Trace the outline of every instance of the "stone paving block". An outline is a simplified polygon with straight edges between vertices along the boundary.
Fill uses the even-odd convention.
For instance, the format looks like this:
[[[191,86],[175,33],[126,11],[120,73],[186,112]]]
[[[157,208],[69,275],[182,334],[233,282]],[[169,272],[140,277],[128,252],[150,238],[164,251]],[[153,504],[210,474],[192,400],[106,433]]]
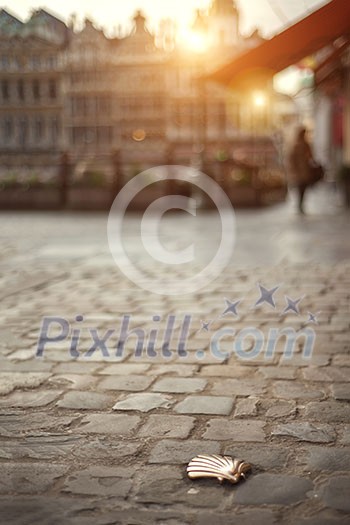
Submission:
[[[342,427],[340,433],[340,443],[344,445],[350,445],[350,425],[342,425]]]
[[[278,400],[274,400],[266,410],[265,416],[269,418],[274,418],[276,419],[290,416],[294,416],[296,413],[296,401]]]
[[[317,368],[312,367],[303,369],[303,374],[306,379],[312,381],[319,381],[344,382],[349,381],[349,374],[348,370],[336,367],[329,367]]]
[[[9,395],[0,399],[0,407],[20,407],[25,408],[46,406],[58,398],[64,392],[56,390],[46,390],[44,391],[16,391]]]
[[[99,389],[105,390],[126,391],[134,391],[134,392],[146,390],[151,384],[154,380],[154,377],[150,377],[139,375],[128,375],[126,376],[109,376],[102,380],[98,385]]]
[[[139,436],[144,437],[156,437],[160,439],[167,438],[187,438],[194,426],[195,420],[193,417],[168,415],[169,414],[163,414],[161,415],[151,415],[145,425],[140,429]]]
[[[331,425],[319,423],[314,423],[312,424],[307,421],[305,422],[293,422],[281,424],[274,428],[271,434],[277,436],[288,436],[293,437],[301,441],[305,441],[319,443],[330,443],[334,441],[336,437],[335,431]]]
[[[95,362],[77,361],[72,361],[59,363],[54,365],[54,373],[58,375],[63,374],[92,374],[101,368],[101,364]]]
[[[97,381],[96,377],[90,375],[76,374],[61,374],[59,375],[53,375],[47,380],[47,384],[53,387],[69,389],[82,390],[88,390],[94,388]]]
[[[51,463],[29,462],[31,463],[1,463],[0,494],[26,494],[43,493],[51,488],[57,480],[63,476],[68,471],[69,466]]]
[[[169,408],[173,405],[175,401],[172,397],[161,394],[155,393],[137,393],[135,394],[131,394],[127,396],[119,401],[113,406],[113,410],[134,410],[144,412],[148,412],[154,409],[161,408]]]
[[[250,379],[220,379],[220,381],[213,381],[212,393],[222,395],[235,395],[244,396],[255,395],[257,396],[264,393],[266,389],[266,385],[265,381]]]
[[[115,414],[89,414],[82,420],[80,425],[76,429],[77,432],[84,433],[111,434],[126,436],[132,435],[135,428],[141,420],[137,415]]]
[[[316,494],[321,500],[324,505],[330,508],[349,513],[350,511],[350,500],[349,496],[350,492],[350,476],[338,475],[339,476],[330,478],[328,482],[323,486],[316,490]]]
[[[315,402],[311,402],[306,405],[305,410],[305,417],[309,420],[322,421],[334,423],[339,422],[348,422],[350,419],[350,406],[346,402],[336,401],[323,401],[319,403]]]
[[[161,375],[173,375],[183,377],[193,377],[199,369],[199,365],[181,364],[166,363],[162,365],[152,365],[148,372],[149,375],[153,375],[158,378]]]
[[[321,399],[325,397],[325,394],[322,389],[322,385],[316,388],[312,387],[307,384],[302,383],[295,381],[275,381],[273,387],[273,391],[276,398],[289,399]]]
[[[259,367],[259,371],[264,378],[269,379],[295,379],[296,375],[296,371],[295,367],[287,366],[282,366],[274,365],[276,366],[271,366]]]
[[[256,505],[292,505],[307,498],[307,493],[313,489],[312,481],[306,478],[288,475],[263,473],[250,477],[246,483],[242,483],[238,485],[235,491],[233,500],[235,504]]]
[[[75,446],[82,446],[83,444],[79,442],[80,437],[69,435],[44,435],[23,437],[22,436],[20,444],[12,441],[0,441],[0,458],[3,459],[22,460],[27,459],[48,460],[54,461],[67,459],[72,452]]]
[[[268,509],[260,509],[235,510],[234,513],[230,512],[222,514],[215,513],[215,525],[273,525],[278,523],[278,514]],[[213,515],[207,512],[206,514],[197,514],[194,523],[197,525],[213,525]]]
[[[8,525],[28,525],[32,524],[49,525],[76,525],[74,517],[81,515],[86,517],[86,513],[91,512],[91,501],[85,499],[65,497],[66,496],[56,497],[49,496],[47,494],[39,496],[31,496],[21,495],[20,500],[12,496],[6,496],[0,497],[0,523]]]
[[[200,378],[192,378],[170,377],[166,377],[161,379],[160,379],[152,386],[152,390],[158,392],[181,393],[191,393],[203,391],[208,381]]]
[[[0,372],[0,395],[5,395],[10,393],[14,390],[18,388],[37,388],[43,383],[50,377],[50,373],[38,372],[26,372],[20,373],[4,372]]]
[[[284,446],[277,446],[261,444],[256,445],[252,444],[244,445],[235,443],[226,447],[223,454],[233,457],[242,459],[252,465],[253,476],[257,470],[265,470],[269,471],[272,469],[283,469],[287,464],[289,457],[293,455],[293,451],[287,451]]]
[[[183,468],[185,469],[186,464],[194,457],[199,454],[220,454],[220,447],[219,443],[213,441],[191,440],[182,441],[168,440],[162,440],[155,445],[150,454],[149,463],[170,464],[183,464]]]
[[[338,400],[350,400],[350,381],[347,383],[336,383],[331,385],[331,390],[334,398]],[[350,372],[349,375],[350,377]]]
[[[206,431],[202,434],[204,439],[222,440],[241,441],[245,442],[249,441],[256,442],[263,442],[265,439],[265,435],[264,430],[265,422],[257,420],[230,420],[218,418],[216,419],[212,419],[208,422]]]
[[[143,446],[142,441],[132,441],[129,439],[123,439],[113,440],[106,432],[107,438],[101,430],[101,438],[96,436],[93,438],[89,437],[88,443],[85,439],[81,446],[76,446],[72,451],[72,455],[80,460],[88,461],[90,465],[93,462],[98,463],[103,461],[108,463],[111,465],[118,465],[120,459],[128,457],[136,457],[140,452]],[[119,437],[117,433],[115,434]]]
[[[180,504],[185,505],[191,508],[195,507],[204,508],[208,507],[215,508],[219,507],[221,503],[221,498],[229,496],[229,487],[205,486],[198,486],[195,489],[191,490],[188,484],[183,482],[183,480],[169,479],[171,480],[158,480],[154,481],[150,480],[147,484],[141,486],[135,498],[137,502],[147,505],[155,504],[162,505]]]
[[[189,396],[175,406],[174,411],[178,413],[185,414],[205,414],[228,415],[232,412],[234,401],[231,397],[209,396],[196,396],[192,395],[194,396]]]
[[[92,466],[87,469],[75,472],[67,478],[62,489],[63,492],[74,494],[109,496],[116,498],[125,498],[129,492],[132,485],[131,479],[133,472],[131,467],[129,468],[98,466]]]
[[[336,447],[326,447],[319,446],[315,447],[310,447],[304,451],[304,455],[297,456],[300,458],[300,463],[305,464],[305,468],[313,471],[328,471],[333,472],[350,470],[350,448]]]
[[[111,396],[100,393],[87,391],[75,391],[68,391],[56,404],[58,407],[62,408],[80,410],[97,410],[112,407],[113,403],[113,399]]]
[[[32,359],[27,361],[15,362],[7,360],[2,360],[0,368],[2,373],[5,372],[17,373],[21,373],[26,372],[26,373],[45,372],[51,372],[51,371],[55,365],[51,362],[47,362],[37,359]]]
[[[344,354],[340,354],[338,355],[334,355],[334,356],[332,360],[333,365],[343,367],[350,367],[350,355]]]
[[[254,374],[254,370],[250,367],[237,365],[230,365],[222,364],[220,365],[205,365],[201,367],[200,374],[201,376],[210,377],[219,377],[242,378],[247,377],[251,378]]]
[[[234,413],[235,417],[249,417],[256,416],[258,412],[258,408],[259,400],[258,398],[250,397],[249,398],[241,399],[237,400],[236,404],[236,408]]]
[[[99,374],[108,375],[119,375],[124,376],[141,374],[146,371],[150,369],[150,364],[142,363],[115,363],[108,365],[104,366],[100,371],[99,369]]]
[[[5,437],[18,437],[20,434],[31,433],[42,431],[48,431],[60,433],[68,430],[73,422],[78,421],[79,416],[67,416],[57,417],[43,412],[27,413],[21,413],[21,414],[9,412],[5,414],[0,414],[0,436]]]

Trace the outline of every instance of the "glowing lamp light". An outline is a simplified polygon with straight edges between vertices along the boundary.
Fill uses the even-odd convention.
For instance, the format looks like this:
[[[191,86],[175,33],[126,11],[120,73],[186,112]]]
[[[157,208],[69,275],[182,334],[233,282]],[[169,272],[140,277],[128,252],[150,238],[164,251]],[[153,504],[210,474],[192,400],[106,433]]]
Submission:
[[[266,106],[266,102],[267,102],[265,94],[261,92],[255,92],[253,95],[253,102],[254,106],[258,108],[262,108]]]
[[[137,142],[142,142],[146,137],[146,132],[142,129],[136,129],[132,134],[132,138]]]

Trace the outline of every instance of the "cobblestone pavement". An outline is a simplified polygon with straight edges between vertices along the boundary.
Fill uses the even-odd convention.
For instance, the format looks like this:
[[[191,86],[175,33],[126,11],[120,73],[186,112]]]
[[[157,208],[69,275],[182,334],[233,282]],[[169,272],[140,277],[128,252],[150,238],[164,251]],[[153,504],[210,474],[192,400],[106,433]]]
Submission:
[[[1,213],[0,294],[1,298],[0,383],[0,522],[9,525],[154,525],[260,525],[269,524],[326,525],[349,523],[350,510],[349,301],[350,268],[349,215],[338,204],[334,195],[321,188],[308,198],[309,216],[297,217],[289,204],[238,213],[237,247],[228,269],[214,282],[193,295],[161,296],[142,291],[122,276],[109,255],[106,240],[106,216],[99,214]],[[255,325],[267,340],[269,328],[314,328],[317,337],[311,359],[304,359],[301,342],[288,360],[283,353],[284,342],[281,338],[273,354],[265,356],[266,347],[252,359],[241,359],[233,349],[234,333]],[[126,339],[123,355],[114,356],[122,317],[130,314],[130,329],[139,328],[152,340],[151,328],[164,332],[166,315],[176,315],[174,334],[178,334],[185,315],[192,315],[186,355],[178,356],[176,337],[169,345],[167,359],[158,350],[158,356],[133,355],[136,336]],[[199,453],[224,453],[247,460],[253,467],[250,477],[237,486],[221,485],[214,480],[190,481],[186,475],[186,462]],[[43,316],[65,317],[81,335],[74,350],[70,337],[46,347],[42,358],[34,357]],[[269,288],[280,285],[275,295],[276,310],[266,304],[252,309],[259,296],[258,282]],[[221,328],[229,330],[222,339],[222,358],[209,354],[209,338]],[[286,305],[284,294],[293,299],[301,297],[299,314],[280,315]],[[106,343],[84,355],[93,344],[87,328],[95,328]],[[237,318],[232,312],[222,317],[226,299],[240,301]],[[133,246],[133,229],[139,218],[135,215],[128,217],[128,243]],[[205,213],[201,223],[206,236],[210,236],[212,215]],[[183,226],[181,215],[167,219],[174,232]],[[308,323],[308,311],[317,314],[319,325]],[[246,338],[243,352],[251,351],[255,343]],[[211,321],[207,331],[200,320]],[[84,321],[75,321],[77,314],[84,315]]]

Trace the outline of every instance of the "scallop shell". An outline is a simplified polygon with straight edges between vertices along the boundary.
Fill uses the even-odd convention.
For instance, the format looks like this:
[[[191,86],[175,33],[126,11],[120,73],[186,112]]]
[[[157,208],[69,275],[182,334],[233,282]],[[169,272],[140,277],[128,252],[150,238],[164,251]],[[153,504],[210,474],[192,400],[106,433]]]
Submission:
[[[190,461],[187,467],[187,473],[190,479],[205,478],[216,478],[221,482],[226,480],[233,484],[237,483],[241,478],[245,478],[245,473],[251,470],[251,465],[239,459],[234,459],[228,456],[212,455],[198,455]]]

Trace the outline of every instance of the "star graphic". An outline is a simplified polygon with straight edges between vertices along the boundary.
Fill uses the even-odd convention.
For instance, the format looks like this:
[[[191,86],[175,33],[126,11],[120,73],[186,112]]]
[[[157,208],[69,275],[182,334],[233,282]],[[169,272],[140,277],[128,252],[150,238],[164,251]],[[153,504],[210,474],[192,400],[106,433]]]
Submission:
[[[315,314],[311,313],[312,312],[307,312],[309,317],[306,324],[311,323],[318,324],[318,321],[317,316],[321,313],[320,311]]]
[[[300,302],[304,297],[305,296],[300,297],[299,299],[293,300],[289,297],[285,295],[285,299],[287,303],[287,305],[284,310],[283,309],[282,315],[288,313],[288,312],[292,312],[298,315],[300,315],[299,306],[298,306]]]
[[[209,331],[209,327],[212,321],[211,320],[207,322],[202,320],[200,321],[202,326],[201,325],[200,331],[202,331],[203,330],[208,332]]]
[[[262,304],[266,302],[267,303],[274,308],[276,308],[276,305],[273,296],[275,292],[279,289],[279,286],[276,286],[270,289],[268,289],[263,286],[259,283],[258,285],[259,287],[261,296],[255,304],[255,308]]]
[[[223,316],[229,313],[233,313],[236,316],[238,316],[237,309],[238,305],[240,304],[241,300],[239,300],[235,302],[233,302],[225,298],[225,301],[227,306],[225,310],[221,315],[222,316]]]

